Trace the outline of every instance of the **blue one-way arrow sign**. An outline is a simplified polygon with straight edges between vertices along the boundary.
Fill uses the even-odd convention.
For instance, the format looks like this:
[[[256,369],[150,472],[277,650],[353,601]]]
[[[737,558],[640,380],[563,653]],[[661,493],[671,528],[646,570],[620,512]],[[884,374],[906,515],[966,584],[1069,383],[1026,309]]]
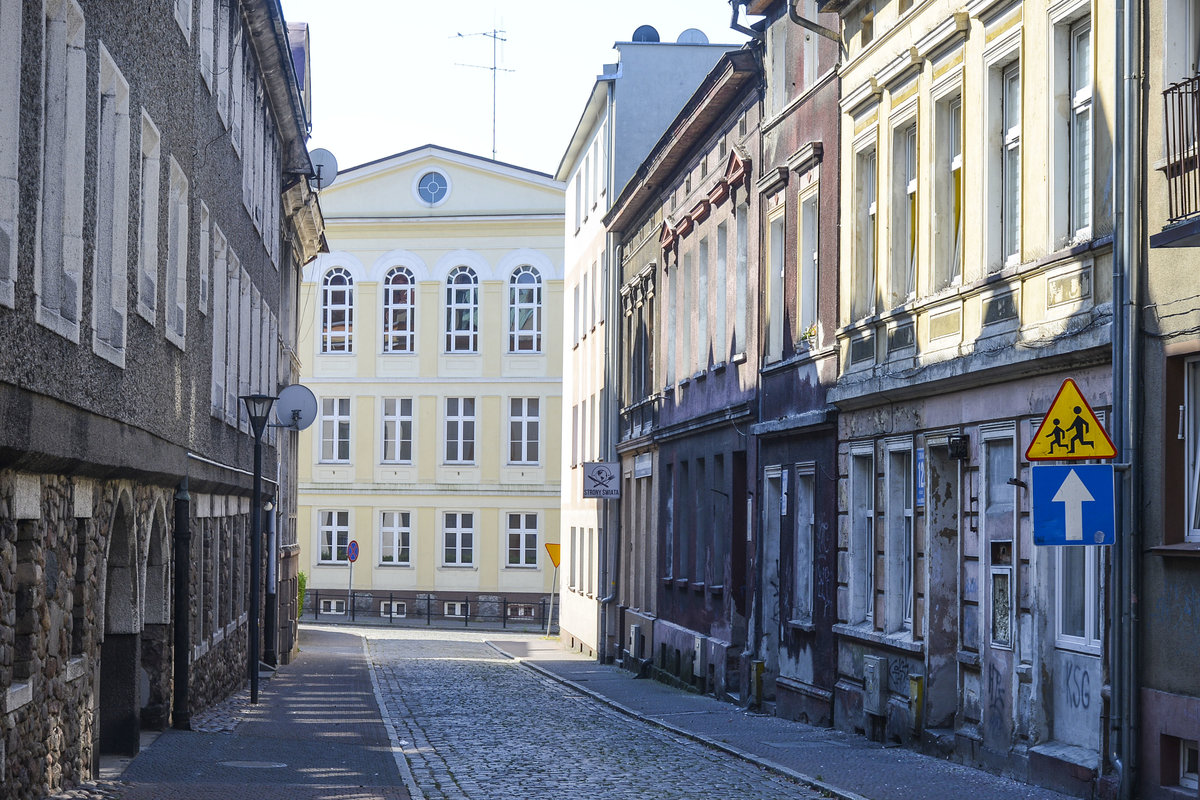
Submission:
[[[1036,465],[1032,467],[1032,507],[1034,544],[1039,545],[1111,545],[1115,543],[1114,469],[1110,464],[1098,465]]]

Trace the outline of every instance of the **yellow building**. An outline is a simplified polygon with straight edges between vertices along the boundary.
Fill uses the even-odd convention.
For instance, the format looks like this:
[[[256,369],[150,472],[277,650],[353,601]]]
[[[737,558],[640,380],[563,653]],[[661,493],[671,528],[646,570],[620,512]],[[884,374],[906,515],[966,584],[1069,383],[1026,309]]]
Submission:
[[[543,618],[554,572],[544,545],[558,540],[559,521],[562,348],[563,186],[548,175],[431,145],[348,169],[321,193],[331,251],[306,267],[300,301],[300,342],[304,381],[317,396],[317,419],[300,440],[298,525],[302,569],[308,573],[306,613],[319,615],[493,619]],[[351,573],[351,542],[357,542],[358,554]]]
[[[838,681],[834,699],[835,724],[885,739],[937,739],[939,748],[968,763],[1005,769],[1073,793],[1089,794],[1100,774],[1105,726],[1107,548],[1034,545],[1031,462],[1024,455],[1064,378],[1072,377],[1104,421],[1111,410],[1112,254],[1112,114],[1114,102],[1113,6],[1081,0],[842,0],[821,5],[841,15],[847,52],[841,70],[841,175],[839,380],[829,397],[839,408]]]

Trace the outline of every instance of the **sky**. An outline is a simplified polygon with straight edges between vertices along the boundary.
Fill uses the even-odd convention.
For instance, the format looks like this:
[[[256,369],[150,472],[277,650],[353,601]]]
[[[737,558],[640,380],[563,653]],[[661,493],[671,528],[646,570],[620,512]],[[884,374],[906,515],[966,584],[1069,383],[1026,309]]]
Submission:
[[[456,0],[452,3],[423,0],[281,0],[286,21],[309,23],[312,71],[312,135],[308,146],[332,151],[342,169],[431,143],[491,158],[492,149],[493,44],[498,68],[496,74],[496,159],[553,175],[603,64],[617,61],[614,42],[631,40],[634,29],[648,23],[658,30],[662,41],[674,42],[687,27],[702,30],[711,42],[739,45],[747,38],[731,29],[729,0],[549,0]],[[500,30],[499,42],[484,34]]]

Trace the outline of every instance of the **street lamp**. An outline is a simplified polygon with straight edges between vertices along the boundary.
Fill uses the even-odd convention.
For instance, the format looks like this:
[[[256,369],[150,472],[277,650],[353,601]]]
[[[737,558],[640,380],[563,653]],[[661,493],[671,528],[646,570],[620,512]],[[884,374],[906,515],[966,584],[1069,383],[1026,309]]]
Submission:
[[[260,598],[259,589],[260,577],[262,502],[261,479],[262,438],[272,406],[277,398],[273,396],[256,394],[239,397],[245,404],[250,420],[254,441],[253,491],[251,510],[251,563],[250,568],[251,594],[250,599],[248,665],[251,693],[250,704],[257,704],[258,698],[259,626]]]

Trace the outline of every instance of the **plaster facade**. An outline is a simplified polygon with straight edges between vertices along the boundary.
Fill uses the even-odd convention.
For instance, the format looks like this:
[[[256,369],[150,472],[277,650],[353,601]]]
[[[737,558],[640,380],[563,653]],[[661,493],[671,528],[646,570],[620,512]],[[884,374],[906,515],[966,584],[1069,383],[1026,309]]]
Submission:
[[[565,276],[563,427],[564,458],[561,537],[566,578],[561,590],[563,642],[566,646],[610,660],[618,653],[625,632],[617,629],[617,615],[610,613],[616,578],[617,540],[621,504],[614,500],[583,499],[583,463],[596,460],[616,464],[615,441],[616,396],[609,364],[618,344],[618,332],[612,322],[618,315],[617,285],[611,276],[620,269],[614,254],[616,244],[602,221],[655,142],[718,58],[732,46],[693,42],[629,41],[616,43],[618,63],[603,65],[555,175],[566,185]]]
[[[1112,134],[1114,25],[1111,8],[1085,3],[897,3],[822,3],[842,16],[848,51],[842,70],[839,377],[830,397],[839,409],[838,681],[834,694],[834,723],[883,740],[923,741],[965,761],[1087,796],[1095,791],[1107,738],[1104,724],[1106,555],[1101,548],[1045,548],[1031,544],[1029,464],[1022,455],[1063,379],[1073,377],[1100,414],[1112,401],[1110,358],[1112,307]]]
[[[309,609],[321,598],[321,614],[348,614],[347,591],[361,592],[353,613],[424,617],[459,616],[464,601],[470,614],[494,614],[507,598],[510,614],[548,599],[555,573],[544,545],[558,542],[563,294],[563,186],[548,175],[431,145],[343,171],[322,196],[332,250],[306,267],[301,294],[301,351],[306,383],[318,397],[318,419],[301,439],[298,529],[302,568],[308,575]],[[353,539],[361,549],[352,571],[346,548]]]

